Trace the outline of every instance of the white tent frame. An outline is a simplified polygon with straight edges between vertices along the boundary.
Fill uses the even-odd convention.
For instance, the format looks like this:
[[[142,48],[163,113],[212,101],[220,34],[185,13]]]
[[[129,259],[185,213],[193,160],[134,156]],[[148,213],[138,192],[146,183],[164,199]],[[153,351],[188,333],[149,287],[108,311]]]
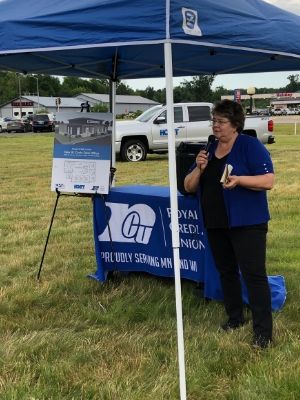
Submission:
[[[30,71],[33,73],[46,73],[50,74],[56,71],[66,71],[67,76],[69,70],[74,68],[74,65],[51,57],[51,51],[104,47],[117,47],[131,45],[131,46],[138,45],[163,44],[164,48],[165,78],[166,87],[167,115],[169,171],[170,196],[171,208],[171,223],[173,256],[175,284],[178,351],[180,390],[180,400],[186,400],[186,391],[183,326],[181,292],[180,269],[180,256],[179,252],[180,248],[178,214],[177,182],[176,169],[176,154],[173,107],[173,80],[172,45],[184,43],[201,47],[208,47],[225,50],[230,49],[234,51],[261,54],[262,56],[261,60],[253,61],[249,63],[249,60],[241,60],[241,65],[232,67],[229,69],[217,69],[214,73],[221,74],[239,72],[242,65],[245,72],[252,65],[263,64],[267,61],[264,55],[268,54],[270,60],[280,60],[281,57],[288,57],[296,63],[288,70],[295,70],[299,68],[300,55],[295,53],[257,48],[250,48],[246,46],[226,45],[220,43],[204,42],[199,42],[193,39],[187,40],[178,39],[172,40],[170,37],[170,0],[166,0],[166,37],[162,39],[133,42],[117,42],[101,44],[94,43],[85,45],[65,46],[58,47],[15,49],[11,50],[3,49],[0,53],[6,56],[22,53],[32,53],[36,58],[55,63],[55,68],[48,68],[47,64],[42,69]],[[117,72],[117,63],[123,60],[117,60],[118,54],[116,49],[112,64],[111,87],[112,105],[111,109],[114,119],[112,137],[114,147],[115,141],[115,100]],[[107,78],[107,75],[89,68],[93,62],[84,63],[76,65],[76,71],[90,77]],[[195,70],[191,68],[187,69],[183,69],[179,67],[182,75],[199,75],[199,69]],[[156,70],[161,66],[149,64],[143,72]],[[122,79],[135,78],[132,74],[122,75]],[[115,152],[113,146],[112,157],[112,165],[115,166]],[[10,63],[8,63],[8,68],[21,72],[20,67],[10,67]],[[265,70],[262,66],[261,72]]]
[[[170,195],[171,221],[172,246],[173,252],[173,261],[175,284],[175,297],[176,309],[177,331],[178,362],[179,366],[179,376],[180,400],[186,400],[186,385],[185,362],[184,341],[182,303],[180,269],[180,254],[179,250],[180,246],[178,212],[177,182],[176,163],[176,147],[175,142],[174,119],[173,107],[174,103],[173,96],[173,77],[172,54],[172,46],[170,42],[165,42],[164,47],[165,75],[166,89],[167,119],[168,141],[168,161],[169,173]],[[115,151],[116,113],[116,80],[110,80],[111,111],[113,116],[112,145],[112,167],[115,167],[116,161]],[[114,179],[111,186],[115,185]]]
[[[183,319],[182,314],[182,301],[181,290],[180,267],[180,254],[179,250],[180,246],[179,233],[178,210],[177,183],[175,143],[174,118],[173,105],[173,77],[172,54],[172,50],[171,43],[167,42],[164,45],[165,69],[166,93],[167,115],[168,144],[169,170],[170,197],[171,217],[172,246],[173,250],[174,275],[175,279],[175,294],[176,306],[177,328],[177,338],[178,354],[179,374],[180,400],[186,400],[186,395],[185,361],[184,346]]]

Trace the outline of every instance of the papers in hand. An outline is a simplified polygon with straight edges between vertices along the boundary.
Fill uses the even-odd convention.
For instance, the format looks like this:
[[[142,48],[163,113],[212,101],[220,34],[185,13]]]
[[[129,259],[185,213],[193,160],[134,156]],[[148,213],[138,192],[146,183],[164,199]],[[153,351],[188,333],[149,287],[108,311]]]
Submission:
[[[228,178],[230,175],[233,169],[233,166],[229,164],[225,164],[224,171],[222,176],[220,180],[220,181],[222,184],[227,183],[228,179]]]

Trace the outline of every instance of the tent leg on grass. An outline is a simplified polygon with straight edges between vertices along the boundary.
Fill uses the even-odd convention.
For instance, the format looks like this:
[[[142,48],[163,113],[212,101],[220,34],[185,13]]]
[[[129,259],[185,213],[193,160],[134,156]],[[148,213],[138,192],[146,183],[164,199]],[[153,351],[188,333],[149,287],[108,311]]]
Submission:
[[[173,79],[172,56],[172,52],[171,43],[164,43],[165,70],[166,92],[167,116],[168,144],[169,170],[170,196],[171,218],[172,241],[175,283],[176,310],[177,322],[178,361],[179,365],[180,400],[186,400],[186,387],[185,368],[184,345],[183,323],[182,312],[181,283],[180,274],[179,233],[178,210],[177,184],[176,167],[175,144],[174,119],[173,108]]]

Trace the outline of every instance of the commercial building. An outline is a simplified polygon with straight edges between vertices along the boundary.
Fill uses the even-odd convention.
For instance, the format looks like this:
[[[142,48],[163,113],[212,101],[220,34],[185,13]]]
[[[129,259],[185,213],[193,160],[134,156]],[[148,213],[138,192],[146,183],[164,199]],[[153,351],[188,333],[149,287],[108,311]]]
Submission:
[[[275,93],[255,94],[252,96],[254,105],[255,105],[255,100],[262,99],[269,99],[269,104],[270,108],[300,108],[300,92],[281,92],[279,93]],[[246,100],[250,100],[250,95],[246,94],[242,94],[240,97],[241,101]],[[234,100],[234,94],[228,95],[221,96],[221,99],[229,99]]]
[[[300,95],[299,91],[294,93],[278,93],[277,92],[276,97],[271,98],[270,102],[270,106],[273,108],[283,108],[281,109],[290,108],[300,108]]]
[[[156,102],[140,96],[126,95],[116,95],[116,114],[118,115],[123,114],[127,114],[131,112],[144,111],[153,106],[158,104],[160,104]],[[106,94],[82,93],[75,97],[83,102],[88,101],[92,107],[96,104],[100,104],[105,105],[109,110],[109,96],[110,95]]]
[[[33,96],[21,96],[21,98],[16,98],[0,106],[0,114],[2,118],[9,117],[15,117],[19,119],[20,115],[25,116],[35,114],[38,110],[43,109],[47,109],[48,113],[54,113],[59,110],[68,111],[80,111],[81,105],[81,101],[76,98],[72,98],[64,97],[60,98],[60,104],[57,104],[58,102],[57,98],[53,97]]]
[[[91,107],[97,104],[101,104],[106,106],[109,110],[109,94],[104,94],[82,93],[77,96],[72,98],[68,97],[50,97],[25,95],[20,98],[15,98],[4,104],[0,105],[0,116],[4,118],[7,117],[15,117],[17,118],[34,114],[41,109],[47,109],[48,113],[55,113],[59,111],[69,112],[72,111],[81,111],[81,104],[88,101]],[[143,111],[159,103],[139,96],[117,95],[116,98],[116,114],[127,114],[131,112]]]

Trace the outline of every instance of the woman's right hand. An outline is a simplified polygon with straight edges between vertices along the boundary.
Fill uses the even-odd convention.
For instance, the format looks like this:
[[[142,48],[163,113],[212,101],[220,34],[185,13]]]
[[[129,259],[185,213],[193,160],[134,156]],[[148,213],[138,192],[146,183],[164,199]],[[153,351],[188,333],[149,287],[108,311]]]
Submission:
[[[209,155],[205,150],[201,150],[197,155],[196,158],[195,163],[196,161],[196,166],[185,178],[184,182],[184,186],[185,190],[189,193],[196,193],[198,188],[199,184],[200,177],[203,171],[206,167],[208,162],[208,155]]]
[[[205,169],[208,163],[208,159],[209,153],[204,150],[201,150],[196,157],[196,164],[198,168],[202,171]]]

